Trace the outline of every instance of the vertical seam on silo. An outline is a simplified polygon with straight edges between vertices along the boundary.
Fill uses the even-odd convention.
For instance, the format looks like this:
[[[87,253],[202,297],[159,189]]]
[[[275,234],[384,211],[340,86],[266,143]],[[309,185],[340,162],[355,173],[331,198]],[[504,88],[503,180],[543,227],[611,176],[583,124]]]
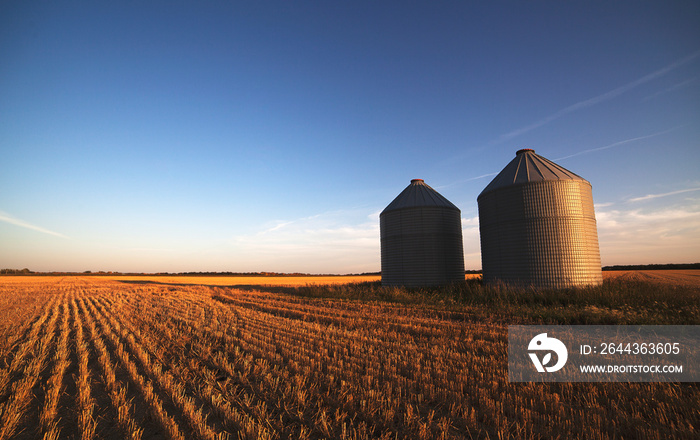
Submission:
[[[558,179],[560,179],[562,173],[566,177],[571,178],[570,174],[565,172],[564,173],[564,169],[558,166],[553,167],[550,165],[557,165],[545,160],[540,160],[540,164],[541,164],[543,168],[547,169],[552,175]],[[545,159],[543,158],[538,156],[539,159]],[[543,177],[544,179],[544,175],[542,172]]]
[[[546,180],[546,177],[544,172],[540,169],[539,165],[535,160],[535,158],[528,154],[527,156],[528,156],[529,161],[534,169],[538,173],[541,178],[541,180]]]
[[[557,164],[541,156],[538,156],[544,166],[547,166],[555,175],[559,175],[556,171],[551,170],[555,170],[559,171],[559,174],[563,174],[569,178],[574,180],[583,179],[579,176],[574,173],[569,171]]]
[[[510,183],[513,184],[516,182],[518,175],[520,171],[520,166],[522,162],[522,157],[518,162],[516,168],[516,170]],[[527,173],[526,171],[526,175],[527,177]]]
[[[523,154],[522,156],[521,162],[525,162],[526,178],[526,182],[530,182],[531,181],[530,170],[530,162],[528,159],[529,154]]]

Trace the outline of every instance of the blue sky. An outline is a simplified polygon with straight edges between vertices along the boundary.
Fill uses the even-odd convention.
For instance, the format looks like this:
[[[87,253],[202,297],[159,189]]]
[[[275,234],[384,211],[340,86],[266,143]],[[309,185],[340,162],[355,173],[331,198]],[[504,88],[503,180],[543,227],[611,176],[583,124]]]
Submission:
[[[380,267],[379,212],[415,178],[422,178],[462,210],[466,269],[480,269],[477,195],[521,148],[528,147],[592,182],[603,265],[700,262],[700,13],[698,2],[374,2],[273,1],[265,2],[59,2],[11,1],[0,4],[0,267],[77,271],[264,271],[326,273],[378,271]]]

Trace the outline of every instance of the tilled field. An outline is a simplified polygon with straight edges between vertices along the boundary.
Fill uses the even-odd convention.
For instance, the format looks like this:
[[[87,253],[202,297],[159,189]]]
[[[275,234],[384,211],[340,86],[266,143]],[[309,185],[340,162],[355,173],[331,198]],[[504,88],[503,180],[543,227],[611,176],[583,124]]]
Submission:
[[[125,283],[98,278],[10,277],[0,280],[0,439],[110,438],[176,439],[433,438],[698,438],[700,392],[695,384],[510,384],[507,380],[507,342],[505,326],[466,321],[462,314],[382,303],[310,299],[272,293],[215,286],[181,286]]]

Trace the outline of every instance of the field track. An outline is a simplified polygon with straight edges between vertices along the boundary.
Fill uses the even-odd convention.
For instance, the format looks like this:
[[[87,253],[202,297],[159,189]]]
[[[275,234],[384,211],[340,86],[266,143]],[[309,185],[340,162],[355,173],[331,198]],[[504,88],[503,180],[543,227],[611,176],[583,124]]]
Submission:
[[[447,312],[383,303],[309,299],[255,289],[203,285],[182,280],[173,284],[92,277],[0,277],[0,439],[162,439],[446,438],[669,438],[697,438],[699,390],[692,384],[508,384],[506,327],[463,321]]]

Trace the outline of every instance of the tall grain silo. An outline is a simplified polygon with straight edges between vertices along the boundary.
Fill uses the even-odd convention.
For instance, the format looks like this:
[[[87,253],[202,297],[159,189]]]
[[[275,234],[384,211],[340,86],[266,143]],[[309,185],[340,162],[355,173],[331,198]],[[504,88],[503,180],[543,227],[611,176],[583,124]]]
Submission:
[[[402,285],[410,287],[440,285],[464,280],[464,261],[460,210],[421,179],[415,179],[380,213],[381,261],[382,284],[390,286]]]
[[[588,181],[528,149],[517,150],[516,156],[489,184],[478,197],[483,278],[485,283],[500,281],[507,284],[554,288],[577,286],[598,285],[602,283],[601,263],[591,186]]]

